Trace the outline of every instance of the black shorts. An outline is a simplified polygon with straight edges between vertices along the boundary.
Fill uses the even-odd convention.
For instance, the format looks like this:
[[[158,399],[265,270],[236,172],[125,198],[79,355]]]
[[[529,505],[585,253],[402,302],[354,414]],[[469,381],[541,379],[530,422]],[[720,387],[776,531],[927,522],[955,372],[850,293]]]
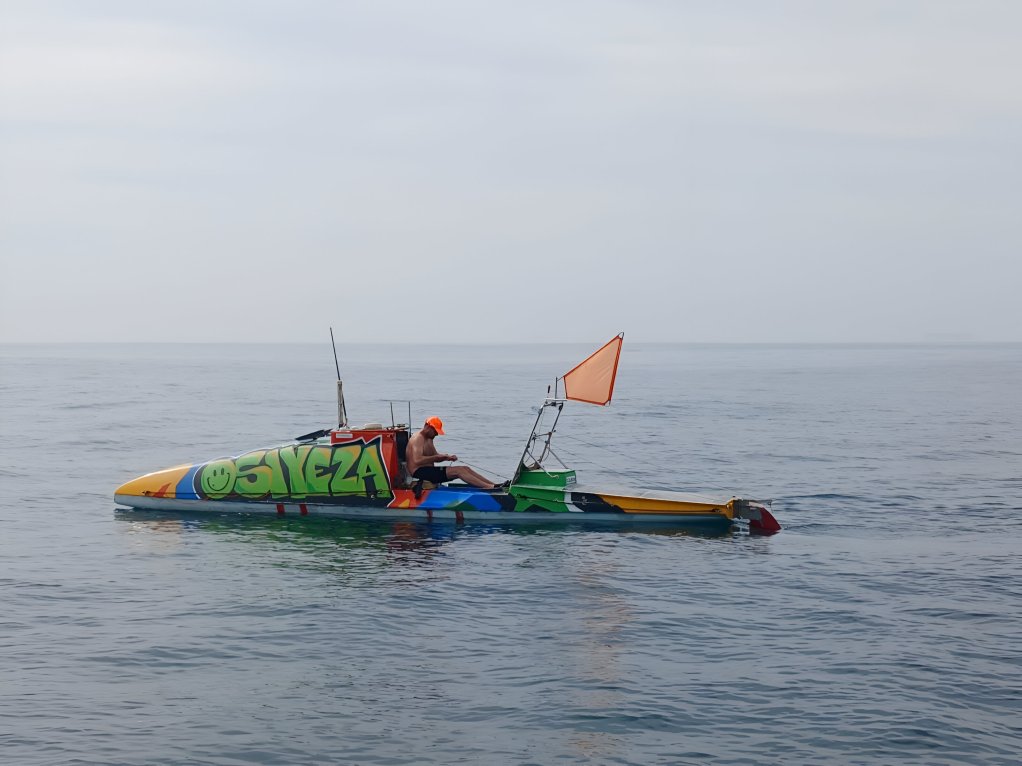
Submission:
[[[413,475],[413,478],[431,482],[432,483],[439,484],[448,481],[447,468],[443,467],[428,466],[418,468]]]

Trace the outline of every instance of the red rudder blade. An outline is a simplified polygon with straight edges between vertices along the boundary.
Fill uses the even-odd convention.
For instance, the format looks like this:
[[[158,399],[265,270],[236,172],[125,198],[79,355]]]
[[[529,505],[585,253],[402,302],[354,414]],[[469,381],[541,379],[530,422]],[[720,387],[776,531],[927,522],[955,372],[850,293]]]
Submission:
[[[759,506],[755,509],[758,511],[758,518],[750,518],[749,526],[751,534],[771,535],[781,531],[781,527],[779,523],[776,519],[765,506]]]

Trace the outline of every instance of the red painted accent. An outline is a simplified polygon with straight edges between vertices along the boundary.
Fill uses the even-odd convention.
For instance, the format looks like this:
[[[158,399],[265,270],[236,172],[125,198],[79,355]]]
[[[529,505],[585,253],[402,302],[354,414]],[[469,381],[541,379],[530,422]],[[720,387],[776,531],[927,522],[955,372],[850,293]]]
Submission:
[[[298,505],[300,510],[301,515],[308,515],[308,509],[306,504],[302,503]]]
[[[462,511],[458,510],[456,510],[456,522],[460,524],[465,522],[464,521],[464,516]]]
[[[773,515],[765,508],[759,508],[760,519],[750,519],[750,533],[765,535],[771,535],[780,531],[781,527],[779,523]]]
[[[388,504],[387,508],[404,508],[411,509],[419,507],[429,494],[430,490],[424,490],[420,498],[416,498],[413,491],[405,489],[393,489],[394,498]]]
[[[170,482],[160,487],[157,491],[152,494],[153,497],[164,497],[166,494],[170,486]]]
[[[389,478],[398,476],[399,472],[396,439],[396,429],[389,428],[379,429],[335,429],[330,433],[331,445],[340,445],[354,442],[369,443],[374,439],[379,438],[381,454]]]
[[[277,503],[276,506],[276,510],[278,515],[284,515],[285,513],[285,509],[283,504],[281,503]]]

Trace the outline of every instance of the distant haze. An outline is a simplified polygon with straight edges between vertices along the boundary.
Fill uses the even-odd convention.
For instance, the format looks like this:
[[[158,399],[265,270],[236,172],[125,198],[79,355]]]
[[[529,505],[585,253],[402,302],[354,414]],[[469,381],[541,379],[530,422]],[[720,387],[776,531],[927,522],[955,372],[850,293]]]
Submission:
[[[332,324],[343,342],[604,341],[621,329],[635,342],[1022,341],[1022,4],[1010,1],[698,2],[527,2],[151,1],[40,2],[5,0],[0,7],[0,341],[318,341]]]

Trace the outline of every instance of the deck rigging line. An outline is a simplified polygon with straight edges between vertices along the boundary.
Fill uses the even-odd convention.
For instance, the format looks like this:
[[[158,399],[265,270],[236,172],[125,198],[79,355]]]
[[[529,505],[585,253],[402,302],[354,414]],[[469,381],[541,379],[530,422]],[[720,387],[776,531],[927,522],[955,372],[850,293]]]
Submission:
[[[600,444],[592,443],[564,433],[558,433],[561,437],[573,440],[594,448],[601,449],[611,454],[616,458],[625,458],[626,456],[622,453]]]
[[[619,468],[614,468],[604,465],[585,456],[567,449],[560,447],[561,451],[570,456],[577,459],[591,464],[606,471],[613,473],[619,471]],[[625,456],[611,452],[617,457],[623,457]],[[597,445],[589,445],[592,446],[599,446]]]
[[[496,471],[475,465],[459,459],[459,463],[463,464],[487,475],[494,475],[505,480],[510,478]]]

